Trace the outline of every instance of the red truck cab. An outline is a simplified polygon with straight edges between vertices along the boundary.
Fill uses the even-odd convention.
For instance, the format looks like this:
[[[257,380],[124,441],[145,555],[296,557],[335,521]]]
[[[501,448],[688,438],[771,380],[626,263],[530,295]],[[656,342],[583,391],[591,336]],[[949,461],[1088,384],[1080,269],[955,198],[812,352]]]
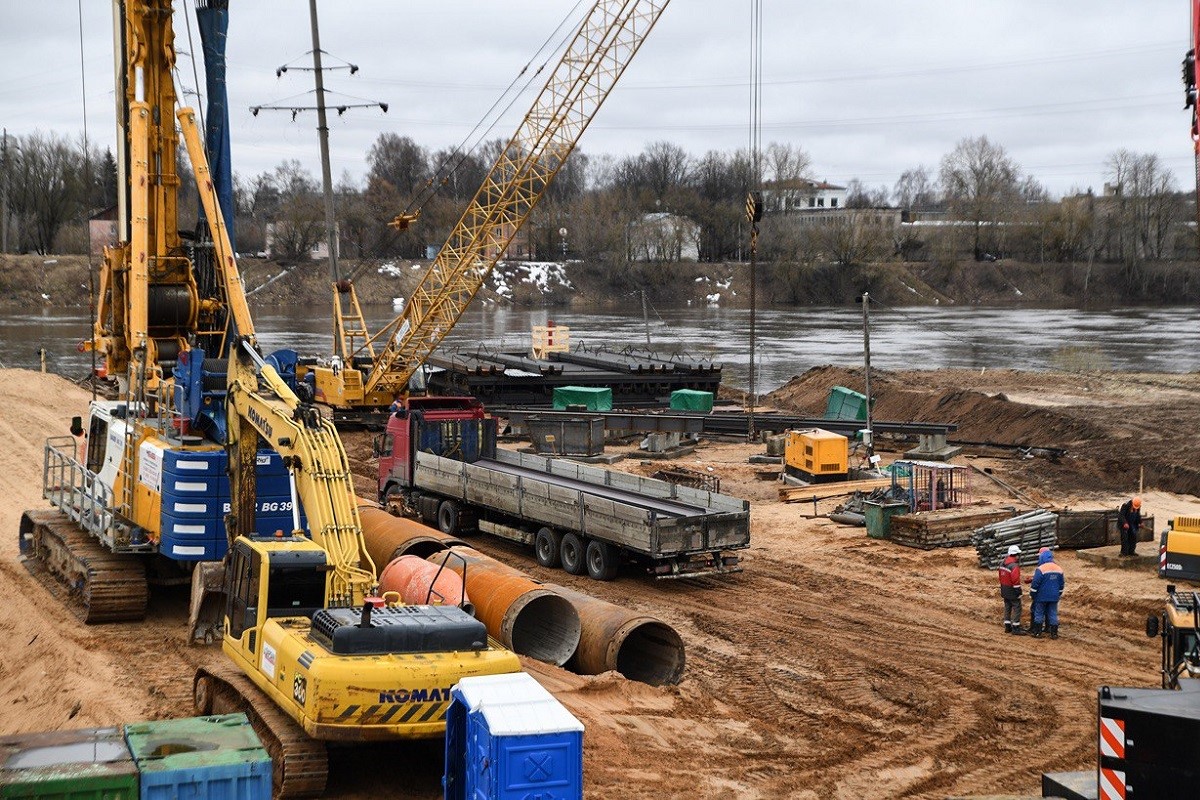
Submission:
[[[495,420],[488,416],[481,402],[474,398],[446,396],[408,397],[389,417],[385,433],[376,439],[375,450],[379,457],[378,488],[381,500],[391,494],[412,490],[416,452],[426,452],[470,463],[494,455],[496,436]]]

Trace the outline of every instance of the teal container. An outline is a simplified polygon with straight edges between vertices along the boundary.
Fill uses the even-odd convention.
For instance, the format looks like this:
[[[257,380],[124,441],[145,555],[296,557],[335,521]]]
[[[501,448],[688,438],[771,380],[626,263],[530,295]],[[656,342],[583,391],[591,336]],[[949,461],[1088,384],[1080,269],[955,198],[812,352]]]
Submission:
[[[867,417],[867,399],[865,395],[842,386],[835,386],[830,389],[824,418],[832,420],[858,420],[865,421]]]
[[[881,503],[873,501],[864,501],[864,515],[868,536],[877,539],[890,539],[890,522],[892,517],[898,514],[902,514],[908,512],[908,504],[893,502]]]
[[[30,734],[0,738],[0,798],[7,800],[25,799],[52,800],[135,800],[139,797],[138,769],[118,728],[91,729]]]
[[[712,392],[684,389],[673,391],[670,396],[670,409],[675,410],[711,412],[714,404],[714,396]]]
[[[595,387],[564,386],[555,388],[553,392],[553,409],[561,410],[611,411],[613,406],[612,393],[611,388]]]
[[[126,740],[141,775],[140,800],[270,800],[272,789],[272,762],[245,714],[234,714],[140,723],[126,726]]]

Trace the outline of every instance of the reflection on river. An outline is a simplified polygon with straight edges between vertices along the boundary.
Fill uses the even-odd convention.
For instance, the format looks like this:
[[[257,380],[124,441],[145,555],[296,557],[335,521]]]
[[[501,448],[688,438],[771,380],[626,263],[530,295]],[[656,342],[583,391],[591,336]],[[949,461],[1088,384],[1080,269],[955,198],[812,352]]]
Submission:
[[[882,369],[989,368],[1188,372],[1200,369],[1198,309],[1180,308],[1098,311],[949,307],[871,308],[871,365]],[[472,348],[481,343],[515,350],[528,349],[530,327],[551,320],[570,327],[573,343],[645,346],[648,336],[653,349],[715,359],[725,366],[725,383],[746,386],[749,360],[749,310],[742,309],[698,308],[659,309],[647,322],[640,313],[592,313],[483,307],[468,311],[443,346]],[[862,313],[859,307],[759,309],[755,319],[759,391],[773,389],[811,366],[829,364],[859,366],[863,359]],[[46,348],[49,369],[73,377],[84,375],[91,359],[75,347],[88,333],[87,311],[51,309],[29,312],[18,309],[0,312],[0,366],[38,369],[38,348]],[[255,312],[255,321],[264,351],[287,346],[307,355],[327,354],[331,350],[332,334],[328,307],[296,307]],[[368,327],[373,330],[391,320],[393,310],[375,306],[366,310]]]

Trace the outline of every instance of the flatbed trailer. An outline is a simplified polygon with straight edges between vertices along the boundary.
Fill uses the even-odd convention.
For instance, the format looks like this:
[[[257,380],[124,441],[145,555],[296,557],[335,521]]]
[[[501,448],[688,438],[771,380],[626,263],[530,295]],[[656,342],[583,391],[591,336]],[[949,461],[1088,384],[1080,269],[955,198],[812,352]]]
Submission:
[[[578,463],[501,449],[495,447],[495,421],[483,414],[482,406],[468,398],[413,398],[409,409],[393,416],[380,446],[380,497],[400,501],[414,513],[448,533],[461,534],[477,531],[530,545],[542,566],[560,566],[573,574],[587,573],[596,579],[611,579],[623,563],[636,564],[658,578],[670,578],[736,572],[742,569],[735,551],[749,547],[749,502],[731,496]]]

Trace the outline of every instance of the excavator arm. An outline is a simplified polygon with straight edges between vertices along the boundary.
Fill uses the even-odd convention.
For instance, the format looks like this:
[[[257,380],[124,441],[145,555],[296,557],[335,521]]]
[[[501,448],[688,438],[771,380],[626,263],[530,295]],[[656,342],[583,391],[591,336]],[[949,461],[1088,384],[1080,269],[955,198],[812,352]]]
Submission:
[[[361,394],[402,394],[410,378],[455,325],[542,196],[670,0],[598,0],[588,14],[546,84],[417,287],[401,314],[364,344],[363,348],[381,346]]]
[[[364,545],[348,458],[334,426],[314,405],[302,401],[269,365],[262,359],[249,341],[243,338],[231,352],[227,383],[227,411],[232,448],[238,457],[231,457],[231,507],[233,512],[228,531],[231,541],[238,535],[253,535],[255,458],[260,440],[282,455],[292,477],[293,509],[304,508],[313,541],[325,551],[330,568],[326,579],[326,605],[330,607],[357,607],[375,587],[376,569]]]

